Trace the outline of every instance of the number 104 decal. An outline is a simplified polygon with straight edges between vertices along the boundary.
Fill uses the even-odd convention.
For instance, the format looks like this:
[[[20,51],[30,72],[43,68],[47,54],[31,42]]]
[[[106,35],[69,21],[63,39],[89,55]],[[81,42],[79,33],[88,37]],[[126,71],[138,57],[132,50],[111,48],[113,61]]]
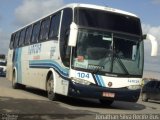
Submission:
[[[89,73],[81,72],[76,72],[76,76],[77,78],[88,79],[90,78],[90,74]]]

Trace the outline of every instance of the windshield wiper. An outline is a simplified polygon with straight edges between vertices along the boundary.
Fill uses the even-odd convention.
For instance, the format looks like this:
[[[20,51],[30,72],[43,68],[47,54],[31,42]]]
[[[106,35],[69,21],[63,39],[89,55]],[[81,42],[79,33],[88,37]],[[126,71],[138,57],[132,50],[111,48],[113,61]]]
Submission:
[[[95,71],[94,69],[92,73],[95,74],[99,72],[103,67],[105,64],[111,61],[111,51],[109,50],[107,50],[107,53],[106,51],[103,57],[104,59],[99,62],[98,66],[101,66],[96,68],[95,67]],[[107,60],[107,58],[108,58],[108,59]]]
[[[104,55],[104,59],[99,62],[98,66],[103,66],[107,63],[111,61],[112,61],[113,63],[115,59],[119,64],[121,68],[122,68],[126,75],[130,75],[127,69],[123,63],[120,58],[116,53],[113,53],[109,52],[111,53],[106,52]],[[94,72],[91,73],[96,74],[101,70],[102,70],[102,67],[96,67],[98,68],[94,68],[96,69],[92,71]],[[112,73],[113,67],[112,65],[111,69],[111,73]],[[112,54],[113,55],[113,62],[112,60]]]
[[[127,69],[121,60],[119,56],[115,53],[114,54],[115,57],[113,58],[117,58],[113,60],[113,61],[117,59],[117,60],[121,67],[127,75],[130,75]]]

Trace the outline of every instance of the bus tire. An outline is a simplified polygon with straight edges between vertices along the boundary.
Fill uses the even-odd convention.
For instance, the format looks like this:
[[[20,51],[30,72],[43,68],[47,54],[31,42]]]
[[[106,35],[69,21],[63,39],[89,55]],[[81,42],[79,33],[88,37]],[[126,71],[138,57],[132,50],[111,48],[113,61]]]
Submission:
[[[113,100],[109,100],[103,99],[99,99],[99,102],[103,105],[111,106],[110,105],[115,101]]]
[[[47,86],[46,85],[47,91],[48,99],[54,101],[55,101],[57,97],[56,98],[56,93],[54,93],[54,81],[52,73],[49,77],[49,79],[48,79],[46,84]]]
[[[12,83],[12,88],[17,89],[21,88],[20,87],[20,86],[17,82],[16,84],[16,79],[15,72],[13,72]]]
[[[147,102],[148,102],[148,98],[146,93],[142,93],[142,101]]]
[[[25,89],[26,87],[26,85],[20,84],[18,84],[20,89]]]

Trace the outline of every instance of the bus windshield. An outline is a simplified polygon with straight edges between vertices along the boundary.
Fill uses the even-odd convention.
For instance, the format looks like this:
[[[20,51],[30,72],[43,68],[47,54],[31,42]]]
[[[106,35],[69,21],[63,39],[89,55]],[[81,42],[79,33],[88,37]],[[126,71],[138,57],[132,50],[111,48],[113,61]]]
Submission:
[[[102,29],[107,29],[109,30],[123,32],[131,34],[138,35],[138,36],[142,34],[141,30],[140,19],[135,17],[130,16],[116,13],[105,11],[93,9],[83,8],[75,8],[75,23],[80,26],[89,27],[97,28]]]
[[[6,66],[6,62],[1,62],[0,60],[0,66]]]
[[[74,51],[73,58],[72,67],[79,69],[88,70],[94,73],[98,72],[103,74],[110,73],[118,75],[142,75],[143,65],[143,41],[141,41],[141,37],[133,36],[125,34],[115,33],[107,31],[96,30],[94,29],[90,29],[80,28],[79,31],[78,36],[77,45]]]

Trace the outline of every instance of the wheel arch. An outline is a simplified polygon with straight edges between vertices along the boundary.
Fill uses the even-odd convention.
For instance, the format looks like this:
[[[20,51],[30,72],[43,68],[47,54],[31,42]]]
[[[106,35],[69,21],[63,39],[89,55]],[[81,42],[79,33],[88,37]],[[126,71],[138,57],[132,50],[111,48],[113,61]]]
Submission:
[[[17,71],[16,67],[14,67],[12,73],[13,73],[12,76],[12,81],[13,79],[13,75],[15,75],[15,82],[17,82]]]
[[[47,90],[47,82],[49,79],[50,75],[53,75],[54,83],[56,82],[55,71],[53,68],[50,68],[47,74],[46,79],[45,86],[45,90]]]

